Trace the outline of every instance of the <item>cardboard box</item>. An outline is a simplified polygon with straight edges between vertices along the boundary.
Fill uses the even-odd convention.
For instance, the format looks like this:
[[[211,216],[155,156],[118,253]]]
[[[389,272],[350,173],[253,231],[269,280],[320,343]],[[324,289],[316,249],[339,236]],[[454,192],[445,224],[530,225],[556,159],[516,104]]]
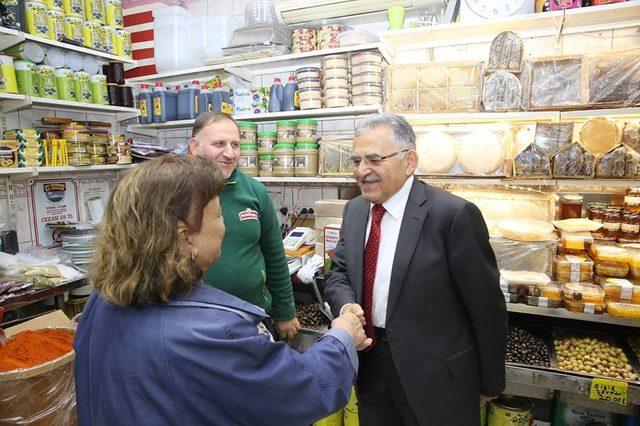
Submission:
[[[324,272],[326,273],[331,267],[332,262],[333,254],[340,238],[340,226],[338,225],[331,224],[324,227]]]
[[[61,309],[53,312],[43,315],[20,324],[6,329],[5,334],[9,337],[26,330],[35,330],[47,327],[71,327],[71,321]]]

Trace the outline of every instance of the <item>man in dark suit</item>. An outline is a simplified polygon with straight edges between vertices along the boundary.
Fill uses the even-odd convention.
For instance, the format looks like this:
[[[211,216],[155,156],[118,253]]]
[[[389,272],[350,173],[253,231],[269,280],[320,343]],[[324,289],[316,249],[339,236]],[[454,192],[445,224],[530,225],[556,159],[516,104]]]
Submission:
[[[506,304],[499,287],[499,274],[483,217],[474,204],[423,183],[412,176],[418,163],[413,129],[403,117],[392,115],[377,115],[363,121],[356,130],[352,159],[362,195],[350,201],[345,207],[341,237],[335,252],[331,271],[327,278],[325,292],[335,315],[349,311],[361,317],[369,337],[374,338],[374,346],[362,353],[357,385],[360,421],[362,425],[401,425],[474,426],[480,424],[479,402],[497,397],[503,391],[507,325]]]

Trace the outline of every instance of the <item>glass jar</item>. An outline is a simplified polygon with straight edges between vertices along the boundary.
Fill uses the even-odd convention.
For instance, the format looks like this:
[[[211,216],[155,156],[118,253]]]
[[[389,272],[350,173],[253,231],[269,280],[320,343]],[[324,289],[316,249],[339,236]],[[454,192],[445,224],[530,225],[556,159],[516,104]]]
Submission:
[[[258,131],[257,130],[257,123],[237,121],[240,134],[240,145],[255,145],[256,143]]]
[[[618,207],[608,207],[604,214],[602,233],[602,239],[609,240],[615,240],[618,238],[622,221],[621,209]]]
[[[624,210],[622,214],[622,222],[620,231],[619,236],[619,241],[624,242],[635,242],[640,240],[640,212]]]
[[[259,172],[258,165],[258,149],[257,145],[240,145],[240,154],[238,164],[238,170],[248,175],[253,177],[258,176]]]
[[[590,203],[588,210],[588,219],[599,223],[603,223],[604,215],[606,209],[606,205],[601,203]]]
[[[259,177],[270,177],[274,175],[274,154],[259,154],[259,160],[258,164],[259,166]]]
[[[295,153],[295,177],[314,177],[318,175],[318,144],[314,143],[300,143],[296,146]]]
[[[105,135],[91,135],[88,148],[88,152],[90,156],[90,160],[92,165],[103,165],[107,164],[107,140]]]
[[[626,189],[624,201],[624,206],[625,210],[636,212],[640,212],[640,187],[633,188]]]
[[[576,218],[582,218],[582,208],[583,196],[575,194],[567,194],[560,197],[560,212],[561,220]]]
[[[277,131],[277,143],[295,143],[296,139],[296,121],[292,120],[287,120],[285,121],[278,121],[276,125]]]
[[[107,160],[108,164],[132,164],[131,149],[131,143],[126,140],[125,135],[121,134],[111,134],[107,136]]]
[[[261,154],[273,153],[274,148],[276,141],[277,133],[272,131],[262,131],[257,133],[258,135],[258,149]]]
[[[295,144],[276,144],[274,148],[274,176],[281,177],[291,177],[295,176]]]

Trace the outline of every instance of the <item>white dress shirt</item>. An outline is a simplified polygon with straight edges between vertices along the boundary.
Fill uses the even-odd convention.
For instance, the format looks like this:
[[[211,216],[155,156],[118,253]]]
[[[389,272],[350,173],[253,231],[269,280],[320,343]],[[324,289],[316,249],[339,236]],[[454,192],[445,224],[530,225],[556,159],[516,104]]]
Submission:
[[[381,222],[381,232],[374,285],[372,314],[373,326],[385,329],[388,297],[392,270],[400,229],[409,195],[415,178],[411,176],[406,181],[399,191],[383,204],[386,211]],[[374,205],[371,204],[366,234],[365,245],[369,237],[371,226],[371,211]]]

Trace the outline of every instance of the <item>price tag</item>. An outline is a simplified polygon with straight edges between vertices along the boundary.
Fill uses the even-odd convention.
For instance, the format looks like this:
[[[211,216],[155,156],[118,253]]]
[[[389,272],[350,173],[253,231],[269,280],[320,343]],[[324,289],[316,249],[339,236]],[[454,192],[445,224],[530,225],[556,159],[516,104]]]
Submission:
[[[627,405],[628,382],[601,378],[594,378],[591,383],[589,398],[593,400],[605,401],[620,405]]]
[[[229,115],[233,114],[233,105],[225,102],[222,102],[221,105],[221,112]]]
[[[550,300],[546,297],[539,297],[538,302],[538,306],[541,307],[548,307],[548,300]]]

